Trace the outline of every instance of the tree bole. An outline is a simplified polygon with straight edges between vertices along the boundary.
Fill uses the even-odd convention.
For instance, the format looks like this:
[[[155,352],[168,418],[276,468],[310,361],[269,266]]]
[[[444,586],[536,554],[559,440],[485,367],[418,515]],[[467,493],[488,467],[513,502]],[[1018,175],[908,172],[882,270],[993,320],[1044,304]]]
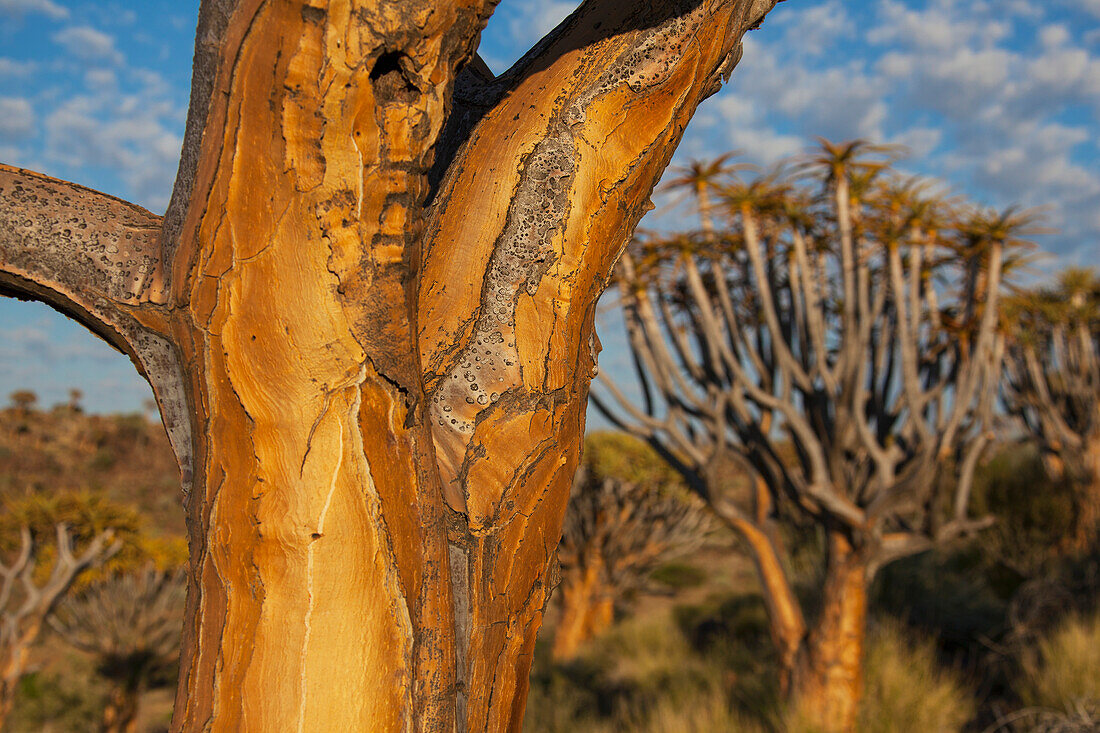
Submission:
[[[574,658],[583,644],[608,628],[613,621],[614,604],[608,588],[603,587],[601,580],[602,569],[599,563],[593,562],[578,572],[581,577],[570,580],[564,577],[561,588],[561,616],[556,628],[551,654],[556,661],[564,661]]]
[[[0,216],[12,231],[0,233],[0,291],[40,299],[81,320],[129,355],[153,386],[181,468],[192,555],[173,731],[280,730],[507,731],[521,726],[536,634],[557,575],[555,552],[580,447],[586,399],[595,364],[594,307],[691,115],[739,59],[741,37],[777,0],[671,0],[636,4],[589,0],[510,71],[496,79],[471,58],[495,0],[295,0],[202,0],[190,110],[176,187],[164,219],[70,184],[0,166]],[[128,233],[109,257],[65,257],[88,266],[55,266],[62,228],[50,223],[79,195],[115,214]],[[98,238],[64,243],[81,256],[103,248]],[[22,225],[33,208],[48,223]]]
[[[850,733],[855,731],[863,684],[863,659],[866,630],[868,571],[865,563],[842,532],[834,530],[827,535],[828,555],[820,616],[810,631],[794,670],[792,691],[795,708],[826,733]]]

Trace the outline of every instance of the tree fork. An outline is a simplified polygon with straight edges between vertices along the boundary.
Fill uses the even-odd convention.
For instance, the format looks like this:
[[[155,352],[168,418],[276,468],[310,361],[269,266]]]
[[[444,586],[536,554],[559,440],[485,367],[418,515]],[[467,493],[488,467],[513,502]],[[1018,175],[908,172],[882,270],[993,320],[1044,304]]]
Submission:
[[[471,59],[494,1],[204,0],[200,9],[191,104],[176,187],[164,219],[101,194],[16,169],[0,168],[0,285],[7,294],[40,299],[87,325],[132,358],[153,386],[181,466],[191,548],[189,590],[173,730],[517,730],[522,722],[533,644],[557,572],[554,555],[583,430],[584,404],[595,361],[594,306],[691,114],[737,62],[742,34],[760,21],[776,0],[685,0],[626,4],[610,0],[588,1],[505,75],[495,79]],[[463,66],[466,82],[452,109],[452,93]]]

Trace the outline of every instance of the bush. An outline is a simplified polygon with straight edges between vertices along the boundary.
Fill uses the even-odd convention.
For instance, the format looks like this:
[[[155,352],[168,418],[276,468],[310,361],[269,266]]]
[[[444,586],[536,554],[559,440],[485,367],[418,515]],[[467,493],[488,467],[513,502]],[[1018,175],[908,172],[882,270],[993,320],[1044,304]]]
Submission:
[[[732,707],[727,695],[716,689],[700,690],[679,701],[661,700],[642,716],[628,717],[627,724],[618,729],[636,731],[640,733],[714,733],[718,731],[745,733],[763,733],[777,728],[744,716]]]
[[[900,618],[927,634],[934,635],[945,649],[953,651],[974,649],[980,646],[979,638],[997,636],[1003,632],[1006,611],[1010,600],[1021,584],[1021,577],[991,560],[984,552],[983,537],[955,548],[943,548],[902,559],[885,567],[879,572],[872,589],[872,604],[879,612]]]
[[[1069,483],[1052,481],[1047,475],[1038,449],[1034,444],[1016,445],[1002,448],[976,472],[971,506],[973,515],[993,514],[997,522],[979,536],[986,552],[1027,575],[1035,573],[1053,558],[1056,547],[1073,523],[1075,505],[1072,487]]]
[[[774,696],[762,705],[754,690],[761,679],[770,679],[772,675],[729,662],[740,640],[725,636],[726,626],[721,620],[710,624],[703,618],[711,609],[693,609],[680,614],[679,626],[665,613],[644,619],[631,619],[621,623],[589,645],[580,657],[569,663],[550,666],[539,660],[533,675],[524,728],[528,733],[602,733],[606,731],[674,732],[771,730],[760,722],[774,716]],[[699,648],[704,636],[709,649]]]
[[[1055,630],[1040,641],[1035,650],[1021,660],[1023,672],[1018,691],[1022,700],[1029,705],[1069,711],[1082,705],[1094,707],[1100,703],[1100,613],[1095,613],[1088,617],[1071,616]]]
[[[706,571],[688,563],[677,561],[673,561],[656,568],[650,575],[650,579],[667,587],[674,590],[679,590],[701,586],[708,578]]]
[[[914,631],[894,621],[876,624],[869,634],[865,660],[865,690],[860,712],[860,732],[865,733],[937,733],[958,732],[974,716],[976,708],[975,700],[958,675],[938,665],[935,645],[931,640],[914,637]]]
[[[63,675],[53,672],[34,672],[26,675],[20,680],[15,703],[5,729],[13,733],[27,733],[49,731],[60,733],[85,733],[97,727],[106,696],[101,683],[94,677],[87,661],[82,656],[67,655],[65,663],[72,674]]]

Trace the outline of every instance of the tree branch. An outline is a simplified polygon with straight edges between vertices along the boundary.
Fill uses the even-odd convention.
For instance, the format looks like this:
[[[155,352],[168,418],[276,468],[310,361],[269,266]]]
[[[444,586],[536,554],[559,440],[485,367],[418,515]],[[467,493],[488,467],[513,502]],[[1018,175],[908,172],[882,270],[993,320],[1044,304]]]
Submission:
[[[152,386],[162,412],[163,422],[178,460],[185,493],[190,486],[192,470],[191,432],[179,355],[167,339],[163,307],[168,298],[159,242],[161,218],[137,206],[87,188],[29,171],[0,165],[0,294],[41,301],[80,322],[131,359]]]

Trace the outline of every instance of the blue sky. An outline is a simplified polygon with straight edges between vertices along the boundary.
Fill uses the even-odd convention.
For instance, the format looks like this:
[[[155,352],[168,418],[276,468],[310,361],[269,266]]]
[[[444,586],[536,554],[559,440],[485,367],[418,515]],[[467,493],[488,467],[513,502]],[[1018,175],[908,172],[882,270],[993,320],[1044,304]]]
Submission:
[[[1100,265],[1100,0],[787,0],[746,41],[745,57],[726,89],[706,102],[689,128],[677,157],[679,162],[741,148],[749,160],[764,164],[803,149],[816,134],[837,140],[861,137],[907,145],[912,152],[907,169],[942,179],[955,190],[988,205],[1049,205],[1048,222],[1058,233],[1042,238],[1041,246],[1058,256],[1045,263],[1049,270],[1067,264]],[[185,118],[197,1],[83,2],[60,0],[0,0],[0,160],[87,185],[163,212],[171,190]],[[70,387],[82,389],[89,410],[136,411],[151,394],[125,358],[44,306],[5,300],[0,301],[0,402],[14,389],[34,388],[46,406],[64,400]],[[503,0],[482,40],[481,55],[499,73],[577,4],[568,0]],[[625,361],[613,317],[603,326],[604,368],[615,370]],[[662,226],[676,227],[689,212],[665,214]]]

